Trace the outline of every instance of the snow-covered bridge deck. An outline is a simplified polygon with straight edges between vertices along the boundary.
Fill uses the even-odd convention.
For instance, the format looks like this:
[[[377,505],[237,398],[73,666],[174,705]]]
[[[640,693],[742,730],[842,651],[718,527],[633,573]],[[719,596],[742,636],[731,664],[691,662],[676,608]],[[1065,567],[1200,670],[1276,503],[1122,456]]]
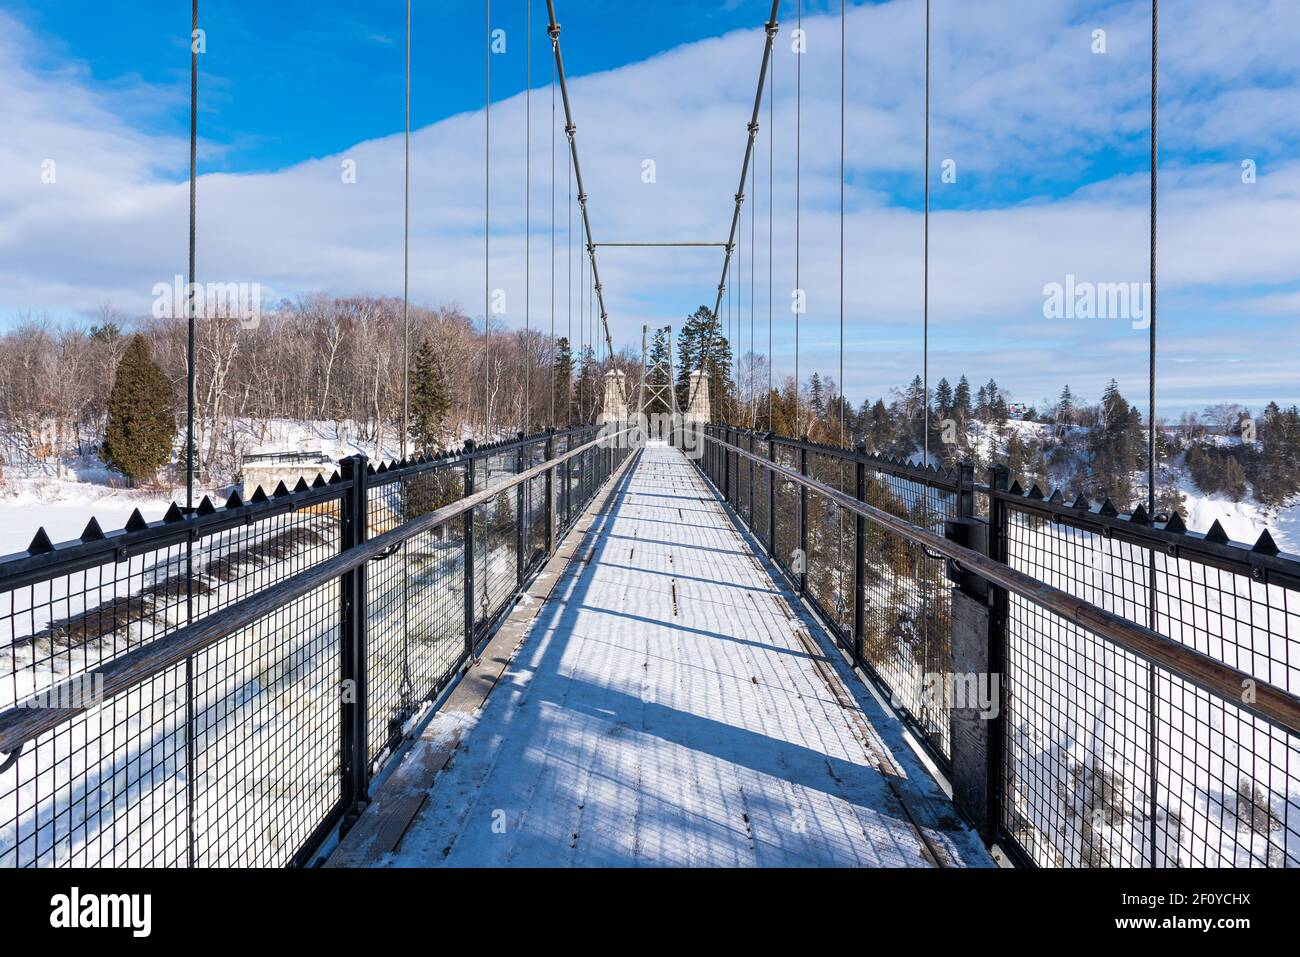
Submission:
[[[383,865],[765,865],[984,866],[992,863],[973,832],[960,823],[943,793],[904,742],[901,730],[854,678],[821,630],[736,528],[711,490],[679,450],[652,445],[622,478],[496,686],[476,715],[441,714],[407,760],[429,760],[419,749],[438,749],[440,728],[458,733],[458,743],[391,850],[348,860]]]

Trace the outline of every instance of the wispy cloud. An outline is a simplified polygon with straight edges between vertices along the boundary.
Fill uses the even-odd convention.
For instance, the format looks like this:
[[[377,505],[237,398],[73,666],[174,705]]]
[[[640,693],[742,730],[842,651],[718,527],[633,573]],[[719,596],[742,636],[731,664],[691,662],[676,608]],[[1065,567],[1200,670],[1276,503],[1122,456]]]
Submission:
[[[1026,400],[1053,393],[1064,382],[1092,396],[1115,374],[1135,397],[1144,391],[1146,334],[1123,322],[1043,319],[1043,286],[1072,275],[1097,281],[1143,281],[1147,271],[1147,4],[1050,1],[936,5],[930,315],[934,375],[994,376]],[[1159,300],[1162,349],[1191,360],[1162,367],[1161,413],[1199,402],[1210,386],[1221,399],[1300,401],[1294,357],[1300,350],[1294,282],[1300,281],[1300,110],[1295,48],[1300,45],[1300,11],[1280,1],[1223,5],[1199,0],[1166,29]],[[187,208],[183,138],[144,134],[124,119],[116,95],[96,89],[83,69],[37,70],[30,38],[12,18],[0,20],[0,313],[89,311],[105,300],[136,312],[148,309],[152,285],[184,270]],[[596,240],[725,239],[762,41],[758,28],[694,43],[571,84]],[[921,367],[921,3],[898,0],[849,12],[844,376],[851,396],[874,396]],[[267,174],[203,176],[199,189],[199,276],[258,282],[279,296],[311,291],[393,293],[401,289],[402,137],[395,134]],[[746,205],[732,294],[743,304],[731,327],[740,350],[750,349],[750,212],[757,249],[752,344],[768,348],[768,135],[774,131],[772,325],[777,372],[793,371],[796,226],[799,274],[810,304],[801,324],[800,369],[837,372],[839,312],[839,24],[836,16],[805,16],[809,50],[802,64],[801,210],[795,210],[795,65],[786,18],[775,56],[775,124],[764,104],[754,187]],[[414,132],[412,143],[412,295],[423,302],[458,302],[474,314],[482,304],[483,114],[461,114]],[[639,343],[641,325],[673,322],[713,296],[721,263],[717,250],[606,250],[600,265],[616,343]],[[525,104],[523,95],[492,105],[492,286],[505,289],[511,323],[525,323]],[[533,91],[531,294],[528,322],[551,329],[550,97],[547,89]],[[557,137],[557,329],[569,332],[566,158],[562,130]],[[1226,366],[1204,342],[1223,337],[1243,361]],[[1108,53],[1093,55],[1088,40],[1096,27],[1107,30]],[[58,184],[40,182],[45,159],[57,161]],[[1257,162],[1257,182],[1242,182],[1241,160]],[[957,183],[940,180],[942,160],[955,160]],[[655,161],[656,183],[641,181],[646,159]],[[356,183],[343,182],[344,161],[355,162]]]

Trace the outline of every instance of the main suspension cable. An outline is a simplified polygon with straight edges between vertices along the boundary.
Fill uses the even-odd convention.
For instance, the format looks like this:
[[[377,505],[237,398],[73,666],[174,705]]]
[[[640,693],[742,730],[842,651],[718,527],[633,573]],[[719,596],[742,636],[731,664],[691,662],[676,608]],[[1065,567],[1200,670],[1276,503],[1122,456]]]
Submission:
[[[600,281],[596,257],[594,241],[587,204],[587,196],[583,184],[576,144],[576,127],[574,123],[559,39],[560,27],[556,19],[554,0],[547,0],[549,22],[548,33],[552,36],[554,56],[566,120],[566,132],[568,137],[575,179],[578,187],[578,197],[587,248],[591,261],[593,282],[607,349],[612,354],[612,345],[608,325],[608,316],[603,297],[603,287]]]
[[[746,180],[756,137],[759,128],[758,120],[762,97],[774,40],[779,28],[777,17],[780,0],[773,0],[769,19],[765,26],[766,38],[746,144],[728,239],[724,256],[724,262],[713,311],[700,353],[699,372],[706,372],[709,357],[719,324],[719,315],[735,244]],[[687,410],[691,408],[698,383],[693,383],[688,393]]]

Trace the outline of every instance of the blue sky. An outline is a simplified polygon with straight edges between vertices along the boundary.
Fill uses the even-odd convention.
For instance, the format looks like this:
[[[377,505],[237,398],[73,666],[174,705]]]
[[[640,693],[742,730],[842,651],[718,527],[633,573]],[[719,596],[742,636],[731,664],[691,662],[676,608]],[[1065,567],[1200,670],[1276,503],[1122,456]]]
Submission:
[[[272,3],[201,0],[201,25],[214,36],[204,61],[203,135],[223,150],[205,169],[232,172],[272,171],[309,157],[336,153],[360,141],[389,134],[403,125],[405,5],[403,0],[364,3],[282,0]],[[141,104],[137,120],[143,128],[164,132],[187,128],[189,72],[185,51],[190,15],[188,4],[166,0],[103,3],[90,0],[0,3],[49,44],[38,64],[56,70],[71,61],[85,65],[95,86],[122,89],[144,84],[157,90],[156,100]],[[561,0],[559,6],[568,75],[575,77],[636,62],[685,42],[753,25],[756,3],[673,0],[646,4]],[[482,37],[485,28],[484,3],[416,1],[413,6],[412,125],[421,126],[482,105],[484,97]],[[491,24],[518,39],[494,65],[493,99],[508,97],[525,89],[528,6],[523,0],[495,0]],[[549,83],[545,1],[533,0],[534,86]]]
[[[930,326],[932,376],[995,378],[1021,401],[1053,397],[1063,383],[1092,400],[1112,375],[1135,401],[1145,393],[1146,334],[1122,320],[1047,319],[1043,289],[1070,276],[1100,283],[1146,279],[1149,5],[1145,0],[934,0]],[[275,295],[399,293],[404,3],[259,3],[203,2],[208,51],[201,60],[200,278],[260,282]],[[38,314],[75,321],[108,302],[132,314],[148,309],[151,284],[184,270],[188,6],[174,3],[6,2],[0,2],[0,303],[0,322]],[[1284,0],[1192,1],[1162,29],[1160,405],[1164,417],[1219,401],[1300,401],[1300,161],[1300,8]],[[562,37],[596,239],[725,239],[768,5],[760,0],[634,4],[558,0]],[[904,383],[921,366],[922,13],[920,0],[849,4],[844,386],[856,401]],[[414,16],[412,222],[413,298],[431,304],[457,304],[481,321],[483,3],[416,2]],[[508,323],[550,328],[550,78],[544,2],[533,2],[532,268],[524,270],[526,0],[495,0],[491,24],[507,31],[507,53],[493,57],[493,285],[509,293]],[[799,336],[799,370],[839,374],[839,3],[805,3],[798,283],[809,297]],[[730,327],[739,351],[767,352],[768,137],[774,135],[772,357],[778,376],[794,371],[795,109],[794,3],[786,1],[776,50],[774,124],[764,103],[756,186],[744,216]],[[717,251],[606,251],[600,256],[616,346],[639,342],[641,323],[675,322],[712,296],[720,263]],[[567,295],[565,156],[560,150],[557,328],[564,333],[579,301]],[[59,186],[41,185],[37,174],[44,158],[58,159]],[[344,188],[337,173],[343,159],[358,163],[359,182]],[[639,181],[644,159],[656,160],[657,183]],[[1242,160],[1254,161],[1258,180],[1242,183]],[[956,183],[942,182],[943,161],[955,162]],[[1095,29],[1106,31],[1106,53],[1093,52]],[[751,277],[750,214],[759,257]]]

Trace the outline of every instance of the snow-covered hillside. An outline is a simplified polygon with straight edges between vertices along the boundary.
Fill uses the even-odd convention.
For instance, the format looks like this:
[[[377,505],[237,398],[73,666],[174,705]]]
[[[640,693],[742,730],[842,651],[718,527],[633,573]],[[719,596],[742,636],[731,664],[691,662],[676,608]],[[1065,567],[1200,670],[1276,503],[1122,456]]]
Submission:
[[[1269,508],[1254,501],[1250,494],[1236,503],[1222,493],[1207,494],[1198,488],[1186,468],[1184,452],[1162,465],[1162,479],[1175,484],[1184,496],[1183,508],[1185,525],[1192,531],[1207,531],[1217,519],[1232,540],[1253,543],[1266,528],[1283,551],[1300,553],[1300,497],[1279,508]],[[1088,475],[1091,465],[1085,452],[1071,450],[1086,447],[1089,429],[1081,426],[1064,427],[1035,421],[1010,420],[1000,429],[990,424],[974,421],[969,424],[969,445],[982,462],[1006,462],[1008,444],[1015,440],[1025,444],[1039,443],[1064,448],[1064,470]],[[1239,440],[1220,436],[1207,441],[1225,446],[1239,444]],[[1134,483],[1145,489],[1145,475],[1134,473]],[[1157,488],[1163,487],[1159,478]],[[1079,489],[1067,488],[1072,493]]]

